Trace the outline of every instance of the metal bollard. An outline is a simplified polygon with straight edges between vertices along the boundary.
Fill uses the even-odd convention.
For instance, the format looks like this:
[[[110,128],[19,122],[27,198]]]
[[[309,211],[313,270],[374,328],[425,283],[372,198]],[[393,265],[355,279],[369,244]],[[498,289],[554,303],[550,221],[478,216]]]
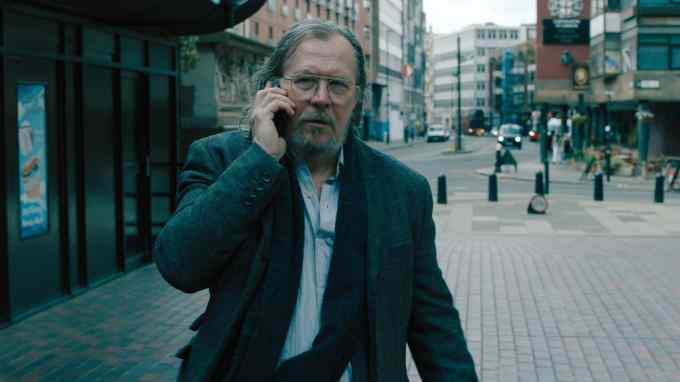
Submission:
[[[654,195],[654,199],[655,203],[664,203],[664,186],[665,178],[663,175],[659,174],[656,177],[655,190]]]
[[[493,174],[489,176],[489,191],[488,200],[491,202],[497,202],[498,200],[498,188],[497,175]]]
[[[550,166],[548,162],[546,161],[544,164],[544,173],[545,177],[544,186],[544,194],[549,194],[550,177],[549,176],[549,168]]]
[[[539,171],[535,175],[535,194],[540,195],[544,195],[543,174],[543,173]]]
[[[440,204],[447,204],[447,189],[446,178],[443,174],[438,177],[438,186],[437,203]]]
[[[501,172],[501,159],[500,150],[497,149],[495,153],[495,159],[494,168],[494,172],[497,173]]]
[[[612,149],[609,148],[605,149],[605,171],[607,183],[611,182],[610,181],[612,169],[611,168],[611,150]]]
[[[603,201],[604,199],[603,184],[603,176],[602,172],[598,172],[595,176],[594,195],[594,200],[597,201]]]

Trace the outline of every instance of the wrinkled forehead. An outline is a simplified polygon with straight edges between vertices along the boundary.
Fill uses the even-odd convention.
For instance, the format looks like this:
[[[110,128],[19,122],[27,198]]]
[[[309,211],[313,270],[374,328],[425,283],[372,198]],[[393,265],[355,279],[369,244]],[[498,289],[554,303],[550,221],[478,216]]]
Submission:
[[[292,69],[296,72],[304,72],[324,75],[349,77],[358,81],[358,64],[355,54],[354,49],[349,41],[343,35],[336,33],[313,33],[302,37],[294,47],[290,49],[282,66],[282,71],[285,72]]]

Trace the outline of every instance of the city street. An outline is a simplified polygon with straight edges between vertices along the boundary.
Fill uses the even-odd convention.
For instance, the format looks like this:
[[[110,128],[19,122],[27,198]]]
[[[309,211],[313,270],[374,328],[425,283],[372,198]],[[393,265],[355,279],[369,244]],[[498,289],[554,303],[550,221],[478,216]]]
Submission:
[[[390,152],[427,176],[436,192],[436,176],[447,175],[449,204],[436,206],[439,261],[465,324],[465,330],[482,381],[680,381],[680,282],[677,277],[680,261],[677,249],[680,245],[680,194],[667,194],[665,205],[653,205],[653,188],[621,189],[611,185],[605,186],[606,202],[593,202],[593,182],[551,184],[550,206],[548,215],[527,215],[526,210],[534,182],[500,179],[498,204],[487,202],[487,178],[477,175],[475,168],[493,166],[494,140],[490,138],[467,138],[464,148],[471,154],[442,155],[448,144],[423,144]],[[513,152],[520,166],[538,158],[537,144],[525,142],[524,150]],[[410,363],[410,381],[419,381],[414,365]]]
[[[605,202],[593,202],[593,182],[551,184],[548,215],[527,215],[526,207],[534,188],[533,182],[500,177],[498,203],[487,202],[487,178],[478,171],[493,166],[495,139],[465,137],[463,154],[448,154],[449,143],[417,143],[407,146],[373,144],[430,178],[436,202],[437,176],[447,175],[448,204],[434,206],[439,264],[452,291],[481,381],[680,381],[680,253],[680,193],[668,193],[664,204],[653,204],[653,188],[646,190],[644,185],[629,188],[605,185]],[[161,279],[153,264],[125,275],[0,331],[0,381],[166,381],[174,379],[179,363],[173,353],[191,337],[188,327],[207,302],[207,291],[186,295],[171,288]],[[537,144],[525,142],[524,150],[514,152],[520,167],[537,160]],[[413,361],[407,361],[410,381],[420,381]]]

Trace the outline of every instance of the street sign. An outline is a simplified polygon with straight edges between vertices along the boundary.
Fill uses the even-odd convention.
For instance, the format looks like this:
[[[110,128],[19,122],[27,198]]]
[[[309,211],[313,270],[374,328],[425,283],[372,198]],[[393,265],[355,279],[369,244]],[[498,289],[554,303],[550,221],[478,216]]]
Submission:
[[[659,89],[660,87],[660,81],[658,80],[637,80],[636,83],[636,87],[640,89]]]

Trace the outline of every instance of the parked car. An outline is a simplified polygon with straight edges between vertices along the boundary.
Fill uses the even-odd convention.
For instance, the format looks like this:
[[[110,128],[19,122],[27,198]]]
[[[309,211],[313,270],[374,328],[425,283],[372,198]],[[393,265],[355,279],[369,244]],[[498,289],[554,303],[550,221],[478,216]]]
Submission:
[[[476,128],[469,127],[467,130],[468,135],[480,136],[484,136],[485,135],[485,131],[484,128],[480,127]]]
[[[504,124],[500,126],[497,140],[502,146],[506,146],[515,147],[519,149],[523,148],[522,147],[522,143],[521,126],[516,124]]]
[[[426,142],[441,141],[448,141],[450,138],[450,130],[442,125],[433,125],[428,128],[426,135]]]
[[[530,129],[528,136],[529,136],[529,140],[533,142],[539,141],[540,138],[540,134],[537,130],[533,129],[531,131]]]

